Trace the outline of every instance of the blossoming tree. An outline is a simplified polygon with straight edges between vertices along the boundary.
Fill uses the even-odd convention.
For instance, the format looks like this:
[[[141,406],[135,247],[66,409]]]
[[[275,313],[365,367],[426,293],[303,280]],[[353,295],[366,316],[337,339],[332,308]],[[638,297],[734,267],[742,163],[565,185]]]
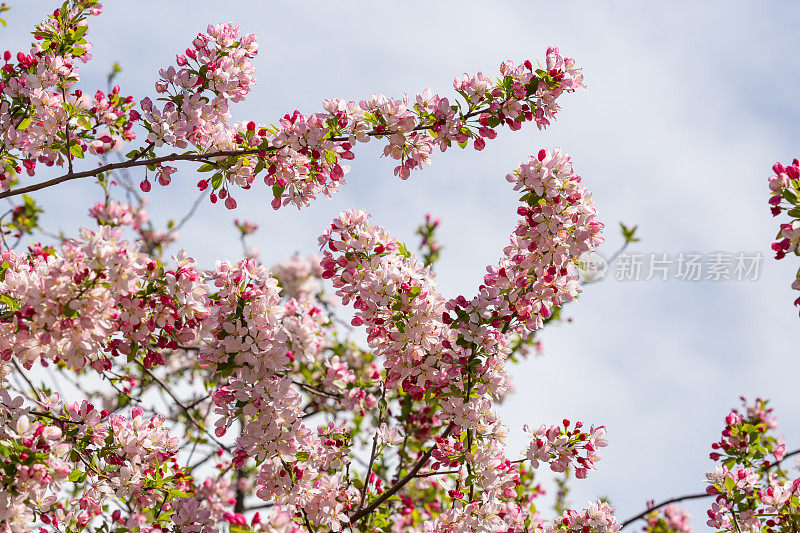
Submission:
[[[555,518],[542,513],[539,467],[583,479],[594,468],[607,441],[604,428],[568,421],[530,427],[528,447],[507,456],[507,429],[493,407],[509,390],[507,366],[535,346],[535,334],[580,294],[577,258],[601,244],[603,226],[567,154],[542,148],[505,176],[520,197],[519,219],[499,260],[488,268],[477,294],[447,299],[437,290],[432,267],[438,257],[437,221],[429,218],[420,228],[422,261],[360,209],[342,212],[319,238],[321,256],[292,258],[269,268],[252,256],[203,271],[186,251],[164,255],[177,226],[158,231],[147,215],[144,198],[154,185],[168,186],[176,173],[175,161],[193,165],[203,197],[234,210],[239,194],[257,194],[263,180],[273,208],[304,207],[342,186],[359,144],[375,140],[396,163],[395,174],[403,180],[430,163],[435,149],[483,149],[500,128],[547,127],[557,114],[559,97],[583,88],[581,70],[551,47],[540,64],[503,62],[498,77],[466,74],[454,81],[455,96],[443,97],[427,89],[412,98],[371,97],[362,101],[326,100],[316,114],[288,113],[275,124],[230,121],[230,105],[245,100],[254,83],[255,36],[239,34],[236,24],[209,25],[155,82],[156,99],[122,96],[119,86],[106,91],[79,87],[79,66],[91,59],[87,20],[103,11],[97,0],[69,0],[34,29],[35,42],[28,51],[5,52],[0,81],[0,196],[13,204],[0,220],[0,531],[385,531],[616,531],[635,522],[650,532],[689,531],[688,514],[666,501],[621,524],[606,500],[582,509],[565,508],[563,480]],[[721,465],[708,475],[708,492],[675,499],[712,497],[708,525],[725,531],[795,531],[798,526],[798,480],[780,465],[791,453],[771,434],[777,425],[764,400],[731,412],[711,457]],[[75,179],[96,180],[106,200],[89,207],[93,228],[42,245],[35,192]],[[82,397],[68,400],[53,392],[53,379],[69,381]],[[258,228],[246,221],[236,222],[243,241]],[[58,169],[57,177],[35,180],[42,165]],[[354,309],[349,324],[336,314],[338,304]],[[366,347],[350,339],[350,329],[366,332]]]

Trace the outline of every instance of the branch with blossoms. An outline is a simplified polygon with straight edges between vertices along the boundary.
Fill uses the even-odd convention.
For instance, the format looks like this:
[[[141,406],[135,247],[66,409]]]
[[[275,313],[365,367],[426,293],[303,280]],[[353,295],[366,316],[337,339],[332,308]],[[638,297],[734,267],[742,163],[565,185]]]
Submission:
[[[715,499],[707,512],[708,518],[707,525],[720,531],[793,531],[797,529],[800,477],[794,479],[790,471],[781,464],[800,453],[800,449],[786,453],[783,441],[773,435],[778,423],[766,401],[758,398],[751,404],[742,398],[743,410],[733,409],[725,419],[726,424],[719,441],[713,443],[710,459],[719,463],[715,470],[706,474],[708,486],[705,492],[690,494],[668,499],[657,504],[649,502],[646,510],[621,523],[621,529],[645,519],[647,533],[691,533],[688,512],[674,505],[682,501],[711,498]]]
[[[496,128],[503,125],[517,131],[524,122],[535,122],[539,128],[546,127],[559,108],[556,101],[561,94],[583,88],[582,77],[572,60],[562,58],[554,47],[547,52],[546,68],[535,69],[529,60],[520,65],[503,62],[497,81],[479,74],[456,79],[454,86],[462,100],[452,102],[427,90],[417,96],[415,101],[393,99],[378,95],[363,101],[325,100],[325,111],[306,116],[297,111],[284,117],[278,125],[257,126],[255,122],[230,124],[230,104],[244,100],[254,85],[252,61],[258,50],[254,35],[239,36],[236,25],[209,26],[207,33],[199,33],[185,53],[177,55],[176,66],[161,70],[156,90],[166,102],[160,109],[148,97],[141,101],[142,114],[132,109],[133,99],[119,97],[116,86],[108,96],[98,91],[92,101],[78,89],[68,94],[78,80],[76,60],[87,61],[86,17],[100,10],[95,0],[83,0],[70,10],[56,10],[34,33],[41,42],[27,55],[20,53],[15,64],[7,51],[2,83],[15,90],[3,91],[11,105],[7,119],[0,124],[5,139],[0,149],[4,167],[0,198],[18,195],[77,179],[125,168],[146,167],[160,184],[167,185],[176,169],[164,163],[183,161],[202,162],[199,172],[213,172],[210,178],[197,182],[201,190],[211,187],[210,201],[222,199],[229,209],[237,205],[230,192],[233,186],[249,189],[259,174],[272,189],[274,209],[290,203],[302,208],[319,195],[329,196],[337,191],[348,169],[341,161],[354,159],[353,146],[376,138],[388,141],[383,153],[399,162],[394,173],[404,179],[416,168],[429,164],[434,146],[444,152],[455,144],[463,148],[471,141],[477,151],[497,135]],[[84,157],[84,151],[101,154],[134,138],[133,124],[140,119],[148,133],[146,146],[128,153],[128,160],[77,173],[72,170],[72,159]],[[33,176],[37,161],[50,165],[69,165],[69,173],[34,185],[13,188],[22,166]],[[165,145],[188,151],[157,156],[156,150]],[[151,190],[147,176],[141,183],[142,191]]]
[[[411,98],[395,99],[377,95],[361,101],[325,100],[319,113],[288,113],[277,124],[231,123],[231,107],[252,93],[257,40],[231,24],[209,25],[156,81],[157,99],[122,97],[118,87],[96,92],[79,89],[78,65],[89,61],[88,20],[103,10],[97,0],[72,0],[53,12],[33,31],[36,42],[27,53],[5,53],[0,82],[0,198],[21,198],[0,221],[0,233],[14,241],[0,250],[0,495],[0,531],[140,531],[243,532],[412,531],[615,532],[621,528],[608,501],[597,501],[578,511],[557,500],[558,517],[547,519],[536,507],[544,491],[536,476],[542,465],[583,478],[596,467],[606,440],[605,428],[571,421],[525,428],[530,440],[516,460],[506,455],[507,429],[495,408],[512,386],[507,364],[581,292],[580,258],[603,242],[593,200],[566,153],[542,148],[505,177],[519,197],[518,220],[497,262],[489,266],[475,295],[447,298],[439,292],[432,267],[440,248],[434,234],[439,221],[428,218],[422,229],[422,261],[361,209],[342,211],[319,238],[321,256],[293,258],[268,268],[245,244],[256,224],[236,220],[245,258],[204,269],[185,251],[164,255],[188,215],[159,233],[147,215],[145,197],[155,181],[169,186],[179,161],[197,163],[198,187],[211,200],[235,209],[234,194],[251,188],[259,176],[271,190],[271,207],[302,206],[339,190],[358,144],[379,139],[401,180],[430,163],[434,149],[481,148],[505,126],[514,132],[530,121],[542,129],[556,116],[560,95],[583,88],[580,68],[550,47],[542,64],[502,62],[498,79],[466,74],[455,80],[453,100],[426,90]],[[708,476],[715,499],[712,519],[727,529],[764,519],[767,527],[794,527],[796,488],[779,465],[784,448],[771,434],[770,413],[762,403],[730,418],[719,444],[723,470]],[[42,208],[28,193],[90,176],[97,179],[103,198],[88,210],[96,225],[51,246],[32,242],[24,252],[16,249],[23,239],[42,234],[37,221]],[[683,527],[686,516],[671,508],[645,518],[652,532]],[[57,394],[35,377],[43,369],[59,374],[75,389]],[[61,176],[25,185],[43,165],[67,169]],[[115,161],[106,156],[144,133],[143,143]],[[78,168],[89,155],[104,163],[95,169]],[[340,306],[352,306],[353,315],[344,327]],[[626,243],[635,240],[632,229],[622,227]],[[115,198],[120,184],[129,203]],[[367,346],[352,339],[363,332]]]
[[[304,525],[336,528],[359,519],[373,525],[387,519],[394,507],[384,505],[396,494],[419,490],[424,478],[416,478],[431,457],[460,467],[440,496],[456,505],[452,513],[470,513],[473,520],[487,512],[465,504],[462,486],[488,506],[494,497],[515,508],[540,493],[520,484],[524,469],[503,457],[500,446],[504,430],[491,409],[491,398],[506,386],[497,350],[507,349],[486,337],[487,332],[502,342],[503,331],[524,332],[531,313],[545,314],[549,300],[529,303],[526,307],[495,308],[486,319],[474,323],[480,330],[463,330],[462,313],[473,313],[463,297],[449,305],[435,293],[429,272],[383,230],[368,224],[362,213],[344,213],[339,220],[357,224],[352,229],[380,239],[367,247],[384,261],[405,263],[415,273],[412,288],[406,280],[394,285],[400,307],[375,302],[408,336],[424,317],[405,305],[438,305],[443,339],[428,336],[408,344],[430,350],[436,341],[449,363],[429,376],[438,380],[457,372],[449,393],[425,398],[410,380],[395,378],[391,354],[374,345],[368,353],[325,339],[331,321],[317,304],[316,280],[328,277],[327,268],[342,261],[323,258],[318,269],[289,263],[271,271],[251,260],[223,264],[203,275],[189,258],[178,255],[172,268],[121,241],[123,227],[135,219],[123,210],[109,211],[108,204],[93,210],[101,228],[83,232],[82,241],[63,241],[60,252],[45,248],[26,257],[5,251],[2,289],[14,306],[12,319],[2,325],[13,340],[5,354],[30,366],[48,361],[83,374],[89,370],[126,379],[143,394],[150,382],[168,391],[163,378],[156,380],[154,372],[164,365],[180,370],[190,352],[197,353],[197,364],[185,368],[204,375],[217,418],[215,438],[223,438],[234,424],[243,425],[232,458],[218,465],[220,472],[255,470],[255,495],[274,507],[276,516],[298,508]],[[573,298],[579,289],[570,275],[550,276],[554,258],[540,255],[556,239],[580,251],[579,238],[586,236],[596,242],[600,226],[593,222],[590,195],[580,188],[568,158],[559,153],[543,151],[508,177],[542,193],[525,201],[529,207],[511,242],[525,243],[523,252],[510,250],[500,264],[516,277],[511,290],[521,306],[539,275],[533,269],[545,269],[545,282],[556,290],[550,305]],[[145,499],[138,507],[127,502],[114,519],[129,526],[139,519],[154,524],[223,520],[240,525],[241,515],[212,512],[201,503],[192,477],[182,470],[180,494],[166,491],[161,500]],[[314,433],[304,425],[304,393],[316,412],[353,413],[357,424],[385,410],[387,425],[379,428],[380,452],[364,480],[350,470],[348,456],[356,433],[347,421],[320,425]],[[568,434],[552,429],[547,432],[548,452],[537,443],[536,459],[560,465],[574,457],[585,467],[579,450],[590,452],[600,433],[584,434],[577,427]],[[43,519],[85,528],[111,493],[91,494],[93,512],[87,515],[37,508]],[[390,480],[390,450],[401,444],[395,478]],[[390,385],[391,394],[381,400],[367,392]],[[357,493],[370,495],[361,510],[353,506]],[[36,289],[42,282],[50,288],[46,303]],[[458,514],[430,515],[429,520],[455,520]],[[342,286],[333,282],[343,300],[350,301]],[[329,474],[345,466],[346,479]],[[487,276],[486,283],[496,287],[501,279]],[[454,315],[446,326],[444,315],[451,306]],[[190,408],[168,392],[183,412]],[[540,230],[539,220],[550,220],[547,231]],[[504,465],[505,475],[497,479],[497,464]],[[436,431],[446,422],[454,431]],[[463,367],[460,357],[476,362]],[[425,445],[439,432],[435,446]],[[202,436],[195,432],[191,450]],[[534,520],[524,513],[514,520]],[[468,339],[486,336],[482,344]],[[333,243],[327,234],[320,242]],[[393,482],[384,490],[383,479]]]

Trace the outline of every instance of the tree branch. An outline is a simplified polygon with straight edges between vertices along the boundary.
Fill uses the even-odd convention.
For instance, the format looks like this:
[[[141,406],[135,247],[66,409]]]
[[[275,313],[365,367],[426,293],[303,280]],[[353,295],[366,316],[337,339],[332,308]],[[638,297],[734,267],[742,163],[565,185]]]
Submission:
[[[176,404],[186,415],[189,420],[193,424],[210,438],[216,444],[220,447],[230,452],[230,447],[222,443],[194,418],[189,410],[182,402],[169,388],[169,387],[158,378],[148,369],[143,364],[139,363],[144,372],[170,396]]]
[[[700,499],[713,496],[712,494],[704,493],[697,493],[678,497],[663,501],[630,518],[621,524],[621,529],[626,527],[637,520],[642,518],[651,512],[667,505],[678,502],[687,500]]]
[[[262,149],[246,149],[244,150],[231,150],[203,153],[170,154],[166,156],[143,160],[133,159],[118,163],[110,163],[91,170],[79,172],[69,172],[65,175],[32,185],[11,190],[0,192],[0,199],[15,196],[53,186],[68,181],[81,178],[95,176],[102,173],[119,169],[152,165],[157,165],[165,162],[182,161],[195,161],[212,157],[224,157],[256,154]],[[268,148],[267,151],[274,151],[278,148]]]
[[[362,486],[361,497],[359,505],[359,510],[363,507],[370,482],[370,478],[374,462],[376,456],[378,436],[378,431],[381,425],[384,412],[382,408],[379,413],[377,428],[373,438],[371,453],[363,487]],[[381,400],[384,400],[385,396],[385,387],[382,394]]]
[[[417,474],[427,462],[436,448],[435,443],[418,461],[412,469],[401,479],[390,488],[383,493],[370,504],[366,507],[355,512],[350,518],[350,523],[353,524],[371,513],[384,502],[390,498],[409,482],[416,477]],[[446,439],[450,434],[455,424],[451,423],[440,436]]]

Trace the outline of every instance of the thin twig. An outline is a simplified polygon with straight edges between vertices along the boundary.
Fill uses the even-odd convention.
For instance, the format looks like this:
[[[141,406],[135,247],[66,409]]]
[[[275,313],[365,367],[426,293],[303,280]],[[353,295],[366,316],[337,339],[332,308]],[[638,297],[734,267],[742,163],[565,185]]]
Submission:
[[[390,488],[384,492],[370,504],[366,507],[355,512],[350,518],[351,524],[356,522],[373,512],[378,507],[396,493],[409,482],[414,479],[430,458],[437,445],[435,444],[426,452],[425,452],[415,465],[407,474]],[[451,423],[440,436],[447,439],[455,425]]]
[[[382,421],[384,410],[380,408],[379,414],[377,428],[373,438],[371,453],[367,470],[363,487],[362,486],[361,497],[359,505],[360,510],[364,505],[367,493],[373,466],[376,455],[377,448],[378,434]],[[385,398],[385,389],[384,387],[381,397],[382,402]]]
[[[244,508],[244,511],[247,512],[257,510],[268,509],[276,505],[272,502],[265,502],[265,503],[249,506]]]
[[[195,213],[199,206],[202,199],[206,196],[206,192],[201,192],[199,196],[197,197],[188,213],[173,227],[173,230],[176,231],[182,228],[185,224]]]
[[[703,492],[705,493],[699,493],[682,496],[663,501],[630,518],[621,524],[621,529],[626,527],[637,520],[642,518],[653,511],[670,504],[687,500],[700,499],[712,496],[714,495]]]
[[[32,383],[22,368],[15,359],[12,358],[11,361],[16,370],[22,377],[29,386],[34,396],[38,395],[38,390]]]
[[[442,471],[436,471],[428,472],[423,474],[419,474],[415,477],[417,478],[423,478],[430,477],[438,475],[457,474],[461,471],[458,470],[446,470]]]
[[[209,437],[210,437],[213,442],[225,450],[230,451],[230,447],[222,443],[213,435],[205,429],[204,425],[200,424],[192,415],[188,408],[177,397],[165,383],[164,383],[148,369],[143,364],[139,363],[144,372],[167,393],[184,412],[189,420],[199,429]]]

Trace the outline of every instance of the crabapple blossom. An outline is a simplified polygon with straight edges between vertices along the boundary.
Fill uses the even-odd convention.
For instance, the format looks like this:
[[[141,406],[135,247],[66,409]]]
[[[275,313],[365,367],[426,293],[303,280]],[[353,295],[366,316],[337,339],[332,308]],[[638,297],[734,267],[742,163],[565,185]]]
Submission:
[[[36,41],[27,53],[19,52],[14,59],[9,51],[5,53],[5,63],[0,71],[0,137],[2,144],[0,151],[0,189],[8,189],[23,167],[29,176],[34,176],[37,161],[49,166],[63,164],[67,160],[72,171],[72,159],[85,157],[85,153],[100,154],[136,137],[131,128],[139,115],[133,108],[134,98],[120,96],[120,88],[116,85],[108,95],[102,91],[85,92],[75,87],[80,78],[78,73],[79,65],[90,61],[92,45],[85,38],[88,32],[87,17],[99,15],[103,6],[96,0],[79,0],[56,10],[38,25],[33,33]]]
[[[706,474],[708,485],[706,492],[715,498],[707,512],[709,526],[720,529],[750,531],[761,531],[763,527],[768,531],[790,531],[798,526],[798,488],[800,484],[800,477],[794,479],[778,465],[785,455],[785,447],[782,441],[771,434],[777,427],[777,422],[766,401],[758,398],[750,405],[742,398],[744,408],[741,412],[735,409],[728,414],[720,441],[712,444],[712,459],[720,462],[714,470]]]
[[[553,472],[563,472],[569,467],[575,468],[575,474],[577,478],[586,478],[587,471],[594,468],[594,463],[599,460],[598,449],[609,444],[605,439],[605,431],[603,427],[596,428],[592,427],[588,432],[581,431],[582,423],[577,421],[573,430],[569,430],[570,422],[564,419],[563,426],[553,425],[549,427],[543,425],[536,429],[524,428],[532,441],[526,455],[534,468],[538,468],[540,460],[549,464]],[[577,465],[572,464],[573,459]]]
[[[544,530],[550,533],[562,532],[589,533],[613,533],[619,531],[620,527],[613,513],[613,508],[606,502],[599,501],[590,504],[589,507],[579,512],[572,510],[565,511],[562,515],[553,525],[549,526]]]

